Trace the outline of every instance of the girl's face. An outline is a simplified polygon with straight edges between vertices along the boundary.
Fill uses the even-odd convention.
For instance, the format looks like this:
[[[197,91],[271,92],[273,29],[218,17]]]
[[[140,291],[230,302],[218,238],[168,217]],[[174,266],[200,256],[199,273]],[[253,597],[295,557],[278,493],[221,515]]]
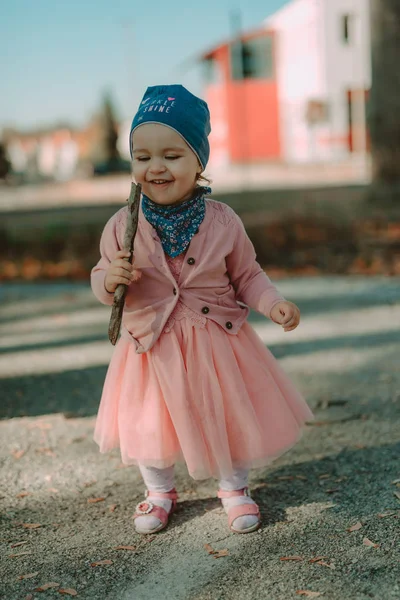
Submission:
[[[143,193],[156,203],[162,205],[174,205],[189,199],[196,185],[196,175],[202,171],[197,157],[184,140],[177,132],[166,126],[156,123],[148,123],[138,127],[134,132],[132,138],[133,168],[133,175],[137,183],[141,183]]]

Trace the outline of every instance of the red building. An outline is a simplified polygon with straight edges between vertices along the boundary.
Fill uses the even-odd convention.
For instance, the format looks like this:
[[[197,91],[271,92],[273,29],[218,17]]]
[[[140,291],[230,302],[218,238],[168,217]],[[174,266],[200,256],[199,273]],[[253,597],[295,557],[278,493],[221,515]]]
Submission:
[[[224,43],[202,56],[205,69],[205,77],[206,81],[205,98],[210,108],[212,127],[210,138],[212,164],[215,166],[221,164],[281,160],[281,149],[280,145],[278,87],[276,77],[275,35],[273,31],[263,29],[249,33],[231,41]]]

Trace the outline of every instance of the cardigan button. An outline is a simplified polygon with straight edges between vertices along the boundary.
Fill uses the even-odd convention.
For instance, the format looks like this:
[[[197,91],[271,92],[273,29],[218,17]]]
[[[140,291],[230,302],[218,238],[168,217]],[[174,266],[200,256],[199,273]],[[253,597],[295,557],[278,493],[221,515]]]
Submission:
[[[226,324],[226,328],[229,330],[232,329],[233,325],[232,322],[228,321]]]
[[[190,265],[194,265],[195,263],[195,259],[193,257],[189,257],[191,258],[188,258],[187,263]]]
[[[176,295],[177,293],[177,292],[176,288],[173,288],[173,294]]]
[[[202,313],[204,314],[208,314],[209,312],[209,308],[206,306],[202,308]]]

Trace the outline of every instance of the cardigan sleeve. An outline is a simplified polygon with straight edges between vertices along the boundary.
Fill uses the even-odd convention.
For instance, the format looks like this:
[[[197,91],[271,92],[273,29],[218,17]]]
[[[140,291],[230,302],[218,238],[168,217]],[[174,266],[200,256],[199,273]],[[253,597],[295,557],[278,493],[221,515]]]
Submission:
[[[249,307],[266,316],[269,317],[273,306],[279,302],[286,300],[278,291],[257,261],[254,247],[247,234],[240,218],[234,212],[234,233],[235,237],[232,250],[226,259],[227,269],[230,280],[236,292],[236,299]]]
[[[98,263],[91,271],[91,285],[93,293],[100,302],[107,305],[113,305],[114,294],[107,291],[104,284],[105,280],[106,271],[112,260],[114,260],[116,253],[123,248],[120,244],[118,235],[121,216],[121,211],[118,211],[106,224],[102,233],[100,241],[100,253],[101,257]]]

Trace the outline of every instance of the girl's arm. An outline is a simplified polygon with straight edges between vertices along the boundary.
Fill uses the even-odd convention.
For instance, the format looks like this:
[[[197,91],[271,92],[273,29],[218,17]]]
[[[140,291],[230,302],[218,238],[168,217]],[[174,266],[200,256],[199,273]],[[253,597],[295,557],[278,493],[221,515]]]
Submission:
[[[122,249],[118,240],[118,218],[119,212],[108,221],[101,236],[100,245],[100,251],[101,257],[98,263],[91,271],[91,285],[93,293],[101,303],[108,305],[113,305],[114,294],[107,291],[104,284],[106,272],[112,260],[114,260],[116,253]]]
[[[233,249],[226,259],[228,273],[232,284],[236,292],[236,299],[242,302],[251,308],[270,318],[272,309],[277,303],[286,301],[284,297],[280,295],[278,291],[264,272],[256,259],[256,255],[254,247],[247,234],[241,219],[235,214],[234,220],[235,234],[235,239]]]

